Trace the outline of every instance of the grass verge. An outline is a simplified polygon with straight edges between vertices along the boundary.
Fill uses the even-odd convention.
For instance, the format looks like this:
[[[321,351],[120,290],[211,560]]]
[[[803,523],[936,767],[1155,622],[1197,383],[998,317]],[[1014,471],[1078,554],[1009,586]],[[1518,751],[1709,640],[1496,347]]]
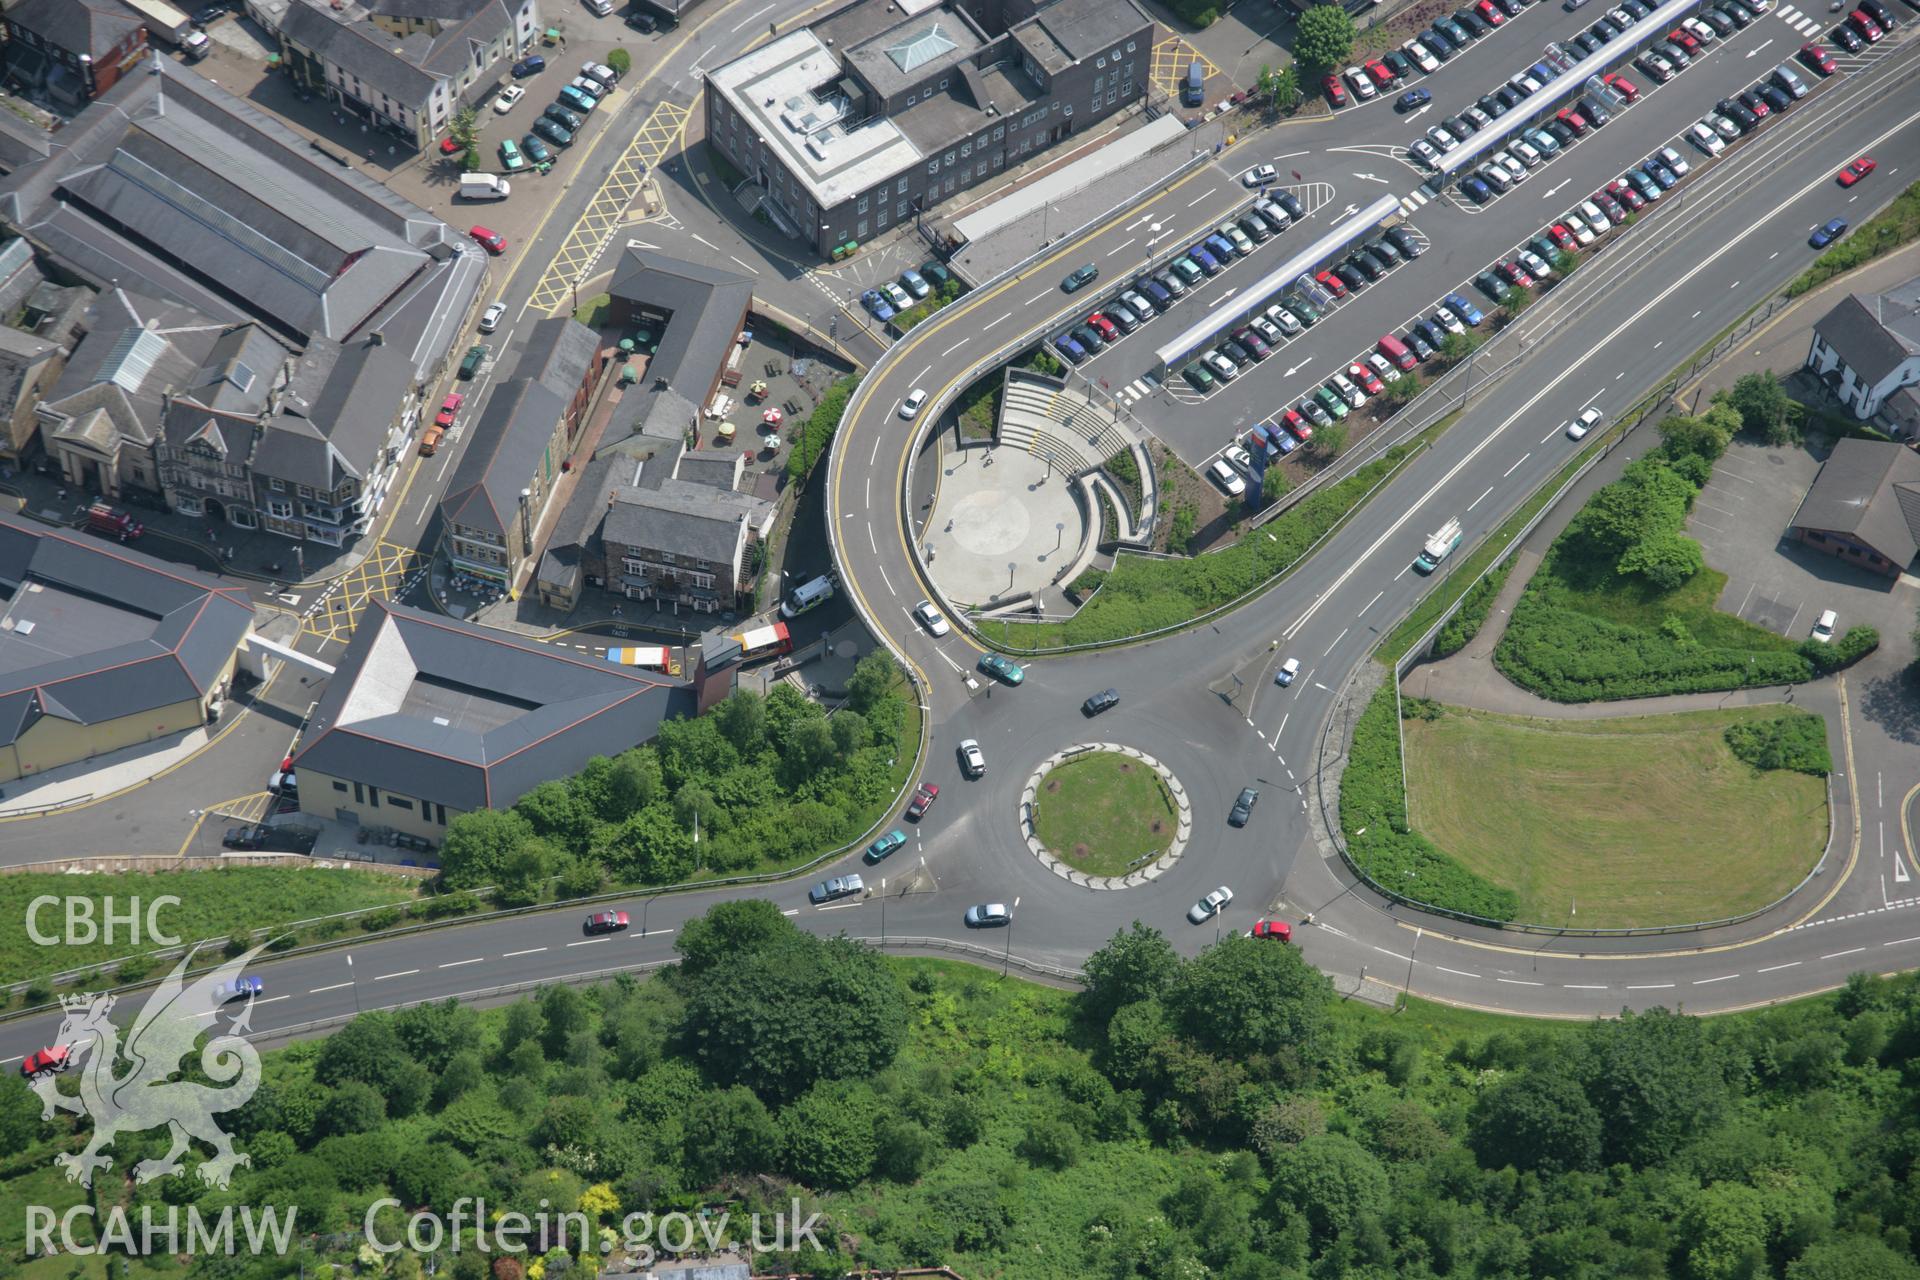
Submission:
[[[1117,752],[1092,752],[1059,765],[1048,773],[1035,806],[1035,832],[1050,851],[1077,869],[1095,876],[1120,875],[1169,849],[1177,829],[1177,811],[1156,771],[1139,761]]]
[[[0,983],[21,982],[51,971],[75,968],[173,944],[145,936],[145,911],[163,895],[178,898],[178,904],[159,907],[152,920],[163,932],[187,942],[346,912],[409,902],[415,895],[415,880],[368,871],[312,868],[238,867],[197,871],[137,872],[75,876],[39,872],[0,876],[0,917],[17,925],[0,932]],[[92,924],[103,929],[108,902],[120,912],[136,901],[142,904],[142,934],[130,942],[126,926],[120,925],[110,941],[74,942],[53,946],[35,944],[27,930],[30,906],[41,896],[53,899],[31,922],[43,936],[65,934],[64,902],[80,898],[92,902]]]
[[[1539,720],[1446,706],[1437,717],[1405,720],[1407,786],[1414,824],[1467,870],[1516,891],[1518,919],[1536,923],[1594,928],[1650,927],[1726,917],[1762,907],[1788,893],[1819,857],[1829,827],[1824,780],[1787,769],[1761,770],[1738,758],[1726,739],[1728,727],[1782,718],[1779,707],[1758,706],[1654,716],[1582,721]],[[1818,727],[1818,715],[1786,713]]]
[[[1797,297],[1842,274],[1888,253],[1920,237],[1920,182],[1906,188],[1887,208],[1870,219],[1821,255],[1785,288],[1789,297]]]

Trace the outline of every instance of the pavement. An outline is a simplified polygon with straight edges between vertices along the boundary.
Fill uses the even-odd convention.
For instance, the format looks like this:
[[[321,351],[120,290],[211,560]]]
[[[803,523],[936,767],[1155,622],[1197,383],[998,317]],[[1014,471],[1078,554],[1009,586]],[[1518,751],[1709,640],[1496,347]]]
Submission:
[[[922,541],[931,551],[931,572],[943,596],[976,606],[1049,587],[1081,548],[1087,516],[1070,487],[1068,475],[1037,456],[1014,448],[977,443],[956,450],[945,432],[941,433],[940,484]]]

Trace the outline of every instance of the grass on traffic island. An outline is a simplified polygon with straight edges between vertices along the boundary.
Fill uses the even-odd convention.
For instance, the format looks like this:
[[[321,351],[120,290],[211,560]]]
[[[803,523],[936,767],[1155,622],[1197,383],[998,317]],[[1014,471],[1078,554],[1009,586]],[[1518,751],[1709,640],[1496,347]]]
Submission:
[[[1413,827],[1473,873],[1516,892],[1521,922],[1584,928],[1648,927],[1730,917],[1773,903],[1800,881],[1819,858],[1829,830],[1823,778],[1785,768],[1760,770],[1736,757],[1725,737],[1730,724],[1787,717],[1819,718],[1777,706],[1749,706],[1669,715],[1591,720],[1544,720],[1429,704],[1437,717],[1404,719],[1408,804]]]
[[[1090,752],[1056,766],[1043,778],[1035,805],[1035,832],[1050,852],[1077,870],[1093,876],[1123,875],[1156,859],[1171,846],[1178,825],[1178,808],[1155,770],[1135,758],[1115,752]]]

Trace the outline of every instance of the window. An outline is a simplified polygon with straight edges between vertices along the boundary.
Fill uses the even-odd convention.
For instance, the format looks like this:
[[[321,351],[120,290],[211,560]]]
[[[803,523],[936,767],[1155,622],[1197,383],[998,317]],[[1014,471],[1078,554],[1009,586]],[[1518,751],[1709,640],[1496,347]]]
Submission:
[[[944,157],[944,163],[947,167],[951,167],[955,163],[956,155],[955,151],[949,150]]]
[[[908,178],[902,177],[897,183],[895,191],[896,195],[904,195],[908,187]]]
[[[973,148],[971,140],[962,144],[960,148],[960,154],[963,158],[971,156]]]
[[[1096,94],[1105,87],[1105,75],[1097,75],[1093,83],[1093,88]]]
[[[949,88],[950,80],[947,78],[942,78],[939,82],[938,87],[940,91],[944,92]]]
[[[896,206],[894,215],[896,219],[904,219],[907,214],[908,203],[905,201],[899,201]]]
[[[332,781],[333,789],[338,792],[344,793],[348,791],[348,786],[346,782],[338,779]]]
[[[1117,61],[1120,56],[1120,50],[1118,46],[1108,55],[1113,59]]]
[[[1103,55],[1096,59],[1096,68],[1103,68],[1106,66],[1107,60],[1106,56]]]
[[[973,176],[973,170],[971,165],[963,169],[960,180],[963,185],[971,183]]]
[[[867,213],[869,206],[869,198],[864,196],[859,199],[856,212],[859,213]]]
[[[1073,113],[1073,107],[1069,104],[1064,107],[1064,116],[1070,118]]]
[[[940,161],[936,159],[929,162],[928,167],[928,174],[931,176],[937,176],[940,168]]]
[[[1001,126],[996,128],[993,132],[992,139],[995,143],[1001,141],[1005,133],[1005,127]]]
[[[877,227],[882,230],[889,225],[889,212],[885,206],[881,206],[877,211]]]
[[[862,240],[868,239],[869,234],[869,221],[864,218],[860,218],[856,224],[856,238]]]
[[[1130,41],[1125,46],[1127,54],[1133,54],[1136,50],[1136,42]]]
[[[1134,97],[1134,92],[1133,81],[1129,80],[1123,84],[1122,93],[1130,100]]]
[[[403,809],[410,812],[415,808],[412,800],[389,794],[386,799],[389,806]]]
[[[918,99],[917,94],[910,93],[906,99],[906,105],[911,106],[917,103]]]
[[[1110,106],[1114,105],[1118,95],[1118,91],[1114,89],[1109,89],[1106,96],[1106,104]]]

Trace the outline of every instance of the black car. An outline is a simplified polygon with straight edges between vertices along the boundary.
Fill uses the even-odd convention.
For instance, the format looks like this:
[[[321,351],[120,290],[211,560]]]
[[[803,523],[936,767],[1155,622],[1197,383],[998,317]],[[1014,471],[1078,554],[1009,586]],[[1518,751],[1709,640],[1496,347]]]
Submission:
[[[1428,319],[1423,318],[1415,321],[1410,325],[1409,336],[1411,340],[1422,342],[1434,351],[1438,351],[1445,337]]]
[[[1443,119],[1440,124],[1458,140],[1464,141],[1477,131],[1477,126],[1470,120],[1462,115]]]
[[[1229,824],[1238,827],[1244,827],[1250,819],[1251,813],[1260,796],[1256,789],[1249,787],[1240,792],[1229,814]]]
[[[231,2],[222,2],[208,5],[196,11],[191,18],[192,25],[197,28],[205,28],[232,11]]]
[[[1591,56],[1598,53],[1604,44],[1588,32],[1580,32],[1573,37],[1571,42],[1583,56]]]
[[[1578,135],[1568,125],[1557,119],[1544,122],[1541,127],[1553,137],[1564,148],[1570,146],[1576,139]]]
[[[1349,262],[1344,262],[1332,270],[1333,274],[1338,278],[1348,287],[1350,291],[1357,292],[1363,289],[1368,282],[1367,278]]]
[[[1523,9],[1522,0],[1494,0],[1498,7],[1509,17],[1519,16]]]
[[[1389,241],[1409,259],[1417,258],[1423,251],[1418,239],[1404,227],[1396,226],[1385,232],[1385,239]]]
[[[1119,701],[1119,695],[1116,689],[1109,688],[1086,699],[1083,705],[1083,713],[1089,717],[1097,716],[1117,705]]]
[[[1414,354],[1417,360],[1424,362],[1432,358],[1435,352],[1433,347],[1419,332],[1420,325],[1409,329],[1404,341]]]
[[[1696,15],[1700,20],[1713,29],[1716,34],[1724,38],[1733,35],[1737,28],[1731,19],[1710,7],[1703,7]]]
[[[1247,347],[1231,338],[1219,344],[1218,350],[1236,365],[1243,368],[1248,367],[1254,362],[1254,357]]]
[[[265,849],[267,828],[263,827],[246,826],[227,828],[222,839],[222,846],[227,849],[245,851]]]
[[[647,34],[653,34],[658,28],[658,22],[650,15],[636,10],[628,12],[624,20],[626,25],[631,29]]]
[[[1361,251],[1355,251],[1345,261],[1344,266],[1359,272],[1369,283],[1376,282],[1384,277],[1385,272],[1379,264],[1370,256]]]
[[[1580,98],[1578,105],[1579,113],[1595,128],[1603,127],[1611,121],[1611,114],[1591,95]]]
[[[1743,133],[1750,131],[1758,126],[1758,117],[1744,106],[1731,99],[1721,99],[1715,105],[1715,111],[1733,121]]]
[[[578,133],[584,123],[583,117],[555,102],[544,109],[543,115],[572,132]]]
[[[1489,34],[1492,28],[1484,19],[1470,9],[1464,8],[1453,13],[1452,20],[1466,29],[1470,36],[1476,39],[1481,38]]]
[[[1291,219],[1298,220],[1305,216],[1304,207],[1298,199],[1290,193],[1285,191],[1279,191],[1271,194],[1269,198],[1287,212]]]
[[[1395,246],[1384,238],[1367,246],[1367,251],[1385,267],[1390,269],[1400,263],[1402,256]]]
[[[1615,36],[1619,34],[1619,30],[1609,21],[1603,18],[1592,25],[1588,30],[1588,34],[1604,45],[1610,42]]]
[[[1849,26],[1843,24],[1833,29],[1830,34],[1833,40],[1849,53],[1859,53],[1863,47],[1863,42],[1860,36]]]
[[[1477,101],[1477,107],[1491,117],[1497,118],[1505,113],[1508,108],[1494,95],[1490,94],[1481,96]]]
[[[1791,106],[1792,97],[1774,83],[1763,82],[1755,86],[1755,90],[1777,114],[1784,112]]]
[[[1880,0],[1858,0],[1858,7],[1872,17],[1883,30],[1892,31],[1898,24],[1893,12]]]
[[[1473,282],[1477,288],[1496,303],[1504,303],[1513,291],[1509,285],[1491,272],[1483,271],[1474,277]]]
[[[1469,30],[1453,18],[1443,17],[1435,21],[1434,27],[1444,33],[1457,49],[1464,49],[1471,44],[1473,37]]]
[[[1715,7],[1715,11],[1732,23],[1735,28],[1744,30],[1753,20],[1744,9],[1736,5],[1728,3],[1723,3]]]
[[[1416,69],[1414,63],[1406,54],[1399,50],[1391,50],[1382,55],[1382,59],[1394,74],[1402,80],[1409,79],[1414,73]]]
[[[1444,62],[1453,56],[1457,49],[1450,39],[1437,26],[1420,32],[1418,37],[1438,59]]]
[[[1086,348],[1090,353],[1102,350],[1106,344],[1104,339],[1091,326],[1083,324],[1069,330],[1070,334]]]
[[[1620,0],[1620,7],[1637,21],[1643,20],[1651,14],[1653,8],[1639,0]]]
[[[1511,110],[1517,107],[1524,100],[1525,95],[1509,84],[1500,88],[1493,96],[1505,110]]]

